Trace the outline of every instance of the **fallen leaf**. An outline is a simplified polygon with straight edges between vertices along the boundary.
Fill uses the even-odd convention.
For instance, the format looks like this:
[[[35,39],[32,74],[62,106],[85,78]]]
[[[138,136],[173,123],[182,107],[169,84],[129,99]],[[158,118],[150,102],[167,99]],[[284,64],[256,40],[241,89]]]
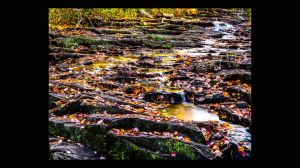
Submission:
[[[223,95],[223,96],[228,97],[229,96],[228,92],[224,92]]]
[[[244,151],[244,147],[240,146],[238,146],[238,151],[243,152]]]
[[[190,140],[188,137],[184,137],[183,140],[184,142],[188,142],[189,144]]]
[[[176,152],[172,152],[171,155],[171,156],[176,157]]]
[[[58,86],[54,86],[53,89],[53,91],[58,92],[59,92]]]

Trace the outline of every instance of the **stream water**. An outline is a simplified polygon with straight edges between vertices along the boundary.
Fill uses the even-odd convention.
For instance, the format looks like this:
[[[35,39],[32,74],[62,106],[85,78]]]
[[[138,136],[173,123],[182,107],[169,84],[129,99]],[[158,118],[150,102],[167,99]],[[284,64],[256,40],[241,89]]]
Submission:
[[[251,134],[246,130],[249,128],[239,125],[230,123],[220,120],[218,115],[217,114],[209,113],[208,110],[201,107],[199,107],[191,103],[183,103],[181,104],[173,104],[168,106],[168,107],[161,109],[160,108],[161,112],[167,116],[171,116],[174,117],[187,121],[218,121],[220,124],[227,123],[229,124],[230,128],[228,132],[228,136],[232,142],[237,143],[242,143],[250,149],[251,149]]]

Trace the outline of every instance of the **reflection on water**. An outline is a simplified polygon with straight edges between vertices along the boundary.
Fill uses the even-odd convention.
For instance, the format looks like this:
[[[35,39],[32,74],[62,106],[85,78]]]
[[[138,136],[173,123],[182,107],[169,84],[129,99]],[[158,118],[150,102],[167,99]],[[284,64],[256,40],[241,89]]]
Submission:
[[[100,61],[99,62],[95,62],[91,65],[85,65],[79,66],[72,68],[69,69],[76,71],[80,71],[84,69],[84,68],[88,69],[92,69],[105,68],[110,68],[118,64],[115,63],[113,62],[108,63],[110,62],[106,62]]]
[[[187,121],[217,121],[222,124],[222,123],[226,123],[224,121],[220,120],[219,119],[218,115],[210,113],[205,109],[198,107],[191,103],[185,103],[181,104],[178,104],[170,105],[166,108],[160,110],[164,116],[173,117]],[[232,142],[242,144],[249,149],[251,149],[251,134],[247,131],[247,127],[242,127],[244,126],[229,123],[230,127],[228,131],[228,136]]]
[[[112,58],[114,58],[116,60],[124,62],[133,62],[137,61],[138,58],[133,56],[127,55],[129,56],[112,56]]]
[[[161,110],[162,113],[167,116],[171,116],[187,121],[207,121],[211,120],[214,121],[218,121],[219,119],[218,115],[210,113],[205,109],[201,108],[196,106],[191,103],[185,103],[183,104],[178,104],[170,105],[166,108],[162,109]]]

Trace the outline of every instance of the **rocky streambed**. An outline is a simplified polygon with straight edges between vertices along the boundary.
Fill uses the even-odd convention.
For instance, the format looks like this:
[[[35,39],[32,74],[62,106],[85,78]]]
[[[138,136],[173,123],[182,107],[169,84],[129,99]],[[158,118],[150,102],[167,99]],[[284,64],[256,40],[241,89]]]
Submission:
[[[249,159],[251,152],[251,28],[245,13],[242,9],[224,10],[217,9],[212,16],[202,12],[198,15],[181,17],[158,17],[150,18],[142,17],[130,20],[115,20],[107,22],[100,20],[92,20],[93,27],[77,27],[60,30],[49,29],[49,142],[50,146],[49,159],[61,160],[146,159],[185,159],[190,160]]]

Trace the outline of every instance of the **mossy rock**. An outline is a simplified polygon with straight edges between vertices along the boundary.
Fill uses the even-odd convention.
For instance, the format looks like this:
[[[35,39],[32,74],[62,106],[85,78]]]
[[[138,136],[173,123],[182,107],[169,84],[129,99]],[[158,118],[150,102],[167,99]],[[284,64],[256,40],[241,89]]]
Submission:
[[[131,160],[140,159],[144,160],[163,159],[210,159],[214,155],[210,153],[208,148],[203,145],[199,144],[195,145],[186,143],[181,141],[170,138],[160,137],[146,137],[142,135],[132,137],[126,136],[118,136],[109,132],[109,127],[106,125],[100,125],[92,124],[82,127],[73,123],[66,121],[61,121],[53,119],[50,119],[49,126],[49,130],[50,136],[55,136],[59,135],[72,140],[76,142],[80,142],[93,148],[109,157],[109,159],[118,160]],[[176,157],[171,156],[172,151],[177,153]]]
[[[70,37],[63,39],[60,43],[59,42],[60,46],[69,48],[73,47],[77,47],[81,45],[89,46],[94,45],[104,45],[109,44],[109,42],[101,40],[97,40],[88,38],[78,37]]]
[[[143,45],[149,48],[156,49],[170,49],[174,46],[173,45],[172,43],[159,42],[151,41],[143,41]]]
[[[132,142],[133,142],[139,146],[142,146],[153,151],[158,151],[157,153],[169,154],[169,155],[174,152],[176,153],[176,158],[172,158],[174,159],[195,160],[205,160],[210,158],[214,158],[214,156],[206,147],[202,148],[202,150],[206,148],[206,151],[198,152],[199,149],[198,149],[190,144],[177,140],[175,140],[171,138],[151,137],[131,137],[127,136],[129,137],[123,137],[126,139]]]

